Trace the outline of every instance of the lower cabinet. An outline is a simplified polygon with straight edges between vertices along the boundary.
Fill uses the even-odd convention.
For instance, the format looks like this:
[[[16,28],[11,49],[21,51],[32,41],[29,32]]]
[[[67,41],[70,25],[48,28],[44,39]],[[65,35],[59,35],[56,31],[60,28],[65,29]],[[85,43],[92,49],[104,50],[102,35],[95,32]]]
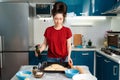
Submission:
[[[73,64],[76,65],[84,65],[88,66],[91,73],[94,74],[94,51],[72,51],[71,55],[72,61],[73,59]]]
[[[102,55],[97,52],[96,53],[96,76],[98,79],[99,80],[119,80],[119,64],[113,61]]]
[[[103,74],[104,76],[103,71],[103,56],[97,53],[96,54],[96,76],[98,80],[103,80]]]
[[[36,57],[35,54],[35,52],[33,51],[29,51],[29,65],[38,65],[39,62],[43,63],[41,62],[46,61],[47,61],[47,51],[44,51],[42,52],[40,57]]]

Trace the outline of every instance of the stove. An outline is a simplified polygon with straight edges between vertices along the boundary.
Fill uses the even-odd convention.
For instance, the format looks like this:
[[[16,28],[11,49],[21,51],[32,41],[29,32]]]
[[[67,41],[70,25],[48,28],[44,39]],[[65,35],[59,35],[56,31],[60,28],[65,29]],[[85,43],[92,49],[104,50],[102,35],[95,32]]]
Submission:
[[[117,49],[107,48],[101,48],[101,52],[102,51],[107,54],[110,55],[114,55],[112,54],[120,56],[120,51],[116,50]]]

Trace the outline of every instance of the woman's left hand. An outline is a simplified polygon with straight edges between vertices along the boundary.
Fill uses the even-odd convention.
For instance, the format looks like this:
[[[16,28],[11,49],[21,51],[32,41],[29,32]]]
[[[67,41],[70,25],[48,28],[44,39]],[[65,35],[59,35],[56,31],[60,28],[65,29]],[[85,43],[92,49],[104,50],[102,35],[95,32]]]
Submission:
[[[68,62],[69,66],[73,65],[73,62],[71,58],[69,56],[68,58]]]

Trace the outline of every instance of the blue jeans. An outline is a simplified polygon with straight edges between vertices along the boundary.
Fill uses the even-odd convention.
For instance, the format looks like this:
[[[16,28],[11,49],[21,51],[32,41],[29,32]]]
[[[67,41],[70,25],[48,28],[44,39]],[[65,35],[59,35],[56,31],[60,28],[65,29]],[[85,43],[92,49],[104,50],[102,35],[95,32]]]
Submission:
[[[67,62],[67,57],[66,59],[58,58],[49,58],[48,57],[47,62]]]

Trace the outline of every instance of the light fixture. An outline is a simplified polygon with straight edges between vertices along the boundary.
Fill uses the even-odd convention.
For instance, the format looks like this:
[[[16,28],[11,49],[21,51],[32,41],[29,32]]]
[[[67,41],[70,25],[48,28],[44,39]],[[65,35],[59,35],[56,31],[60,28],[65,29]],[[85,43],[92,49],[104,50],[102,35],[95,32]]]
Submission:
[[[73,19],[86,20],[105,20],[106,18],[106,16],[77,16],[73,17],[67,17],[67,19]]]
[[[71,26],[74,27],[72,26],[77,27],[92,27],[93,25],[93,23],[83,22],[85,23],[72,23]]]
[[[85,23],[73,23],[70,25],[92,25],[94,23],[83,22]]]

